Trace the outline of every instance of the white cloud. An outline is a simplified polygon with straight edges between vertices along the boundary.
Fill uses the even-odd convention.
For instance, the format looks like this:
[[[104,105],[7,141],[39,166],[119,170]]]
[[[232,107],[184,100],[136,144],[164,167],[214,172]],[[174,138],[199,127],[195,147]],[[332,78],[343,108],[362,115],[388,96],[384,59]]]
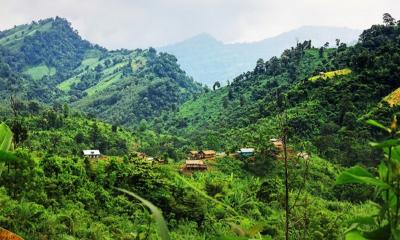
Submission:
[[[84,38],[109,48],[130,48],[156,46],[178,41],[202,32],[208,32],[224,42],[249,41],[254,41],[299,27],[303,25],[317,25],[344,26],[352,28],[366,28],[372,24],[381,22],[381,17],[384,12],[389,12],[395,17],[400,18],[400,0],[339,0],[335,1],[319,0],[281,0],[277,1],[265,0],[146,0],[6,0],[0,0],[0,29],[10,28],[14,25],[28,22],[57,15],[68,19]]]

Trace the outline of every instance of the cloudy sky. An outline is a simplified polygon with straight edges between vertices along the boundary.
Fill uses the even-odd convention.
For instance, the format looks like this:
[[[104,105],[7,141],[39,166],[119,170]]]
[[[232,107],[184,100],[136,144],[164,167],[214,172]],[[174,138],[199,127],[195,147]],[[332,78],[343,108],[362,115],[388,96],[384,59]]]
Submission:
[[[176,42],[203,32],[209,33],[223,42],[233,42],[254,41],[273,36],[286,31],[305,25],[318,25],[337,26],[361,29],[368,27],[372,24],[381,22],[382,13],[389,12],[396,18],[400,18],[400,0],[270,0],[0,0],[0,29],[3,30],[16,25],[54,16],[66,17],[85,39],[111,49],[122,48],[131,48],[154,46],[159,46]]]

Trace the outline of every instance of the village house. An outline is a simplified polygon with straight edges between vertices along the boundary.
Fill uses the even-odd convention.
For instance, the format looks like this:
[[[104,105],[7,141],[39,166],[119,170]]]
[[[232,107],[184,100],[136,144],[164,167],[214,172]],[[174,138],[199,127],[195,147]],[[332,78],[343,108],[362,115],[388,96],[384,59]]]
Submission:
[[[282,150],[283,150],[283,144],[282,140],[273,138],[271,139],[270,140],[270,141],[277,149]]]
[[[215,158],[216,154],[217,153],[213,150],[203,150],[199,152],[200,159],[211,159]]]
[[[307,152],[300,152],[295,155],[299,158],[303,158],[303,159],[307,160],[311,157],[310,156]]]
[[[241,148],[238,152],[238,154],[242,157],[250,157],[254,156],[255,150],[254,148]]]
[[[98,158],[102,155],[101,154],[99,150],[83,150],[83,155],[84,157],[93,158]]]
[[[211,159],[215,158],[216,154],[217,153],[213,150],[208,150],[194,151],[194,150],[189,152],[188,159],[192,160],[207,159]]]
[[[190,151],[188,155],[188,159],[194,160],[199,159],[199,155],[197,154],[200,152],[196,151],[192,150],[194,151]]]
[[[184,170],[205,170],[207,169],[207,165],[205,164],[203,160],[186,160],[184,168],[186,169]]]

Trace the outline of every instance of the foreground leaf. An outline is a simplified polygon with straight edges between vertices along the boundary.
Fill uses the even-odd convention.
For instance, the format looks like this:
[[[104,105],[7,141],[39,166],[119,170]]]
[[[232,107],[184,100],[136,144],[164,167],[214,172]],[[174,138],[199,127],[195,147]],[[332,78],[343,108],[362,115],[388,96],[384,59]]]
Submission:
[[[168,228],[165,220],[163,217],[161,210],[154,205],[149,201],[132,192],[119,188],[114,188],[119,191],[123,192],[135,198],[143,203],[143,204],[149,208],[152,213],[157,226],[157,229],[160,236],[160,239],[165,240],[170,240],[170,238]]]
[[[0,151],[7,151],[11,150],[13,134],[11,130],[5,123],[1,123],[0,126]]]
[[[349,223],[354,223],[362,225],[375,225],[375,218],[372,216],[368,216],[366,217],[356,217],[349,221]]]
[[[370,142],[370,144],[372,147],[379,148],[385,148],[394,147],[400,145],[400,139],[389,139],[391,140],[387,140],[382,142],[376,143],[378,142]]]
[[[177,174],[175,174],[175,178],[176,177],[179,179],[189,187],[198,193],[205,198],[215,203],[223,206],[229,210],[236,215],[239,216],[235,209],[234,209],[230,206],[226,204],[225,204],[218,200],[210,196],[203,191],[197,188],[190,183],[185,179]]]
[[[372,125],[370,126],[374,126],[389,133],[391,132],[390,128],[386,127],[380,123],[374,120],[370,119],[371,120],[367,120],[367,124]]]
[[[336,182],[337,185],[352,183],[358,183],[370,185],[379,187],[383,189],[387,189],[391,187],[390,186],[384,182],[378,179],[374,178],[372,174],[370,173],[364,168],[357,166],[350,168],[343,172],[337,177]]]
[[[364,233],[364,236],[368,238],[368,239],[375,240],[389,240],[390,238],[391,233],[389,225],[385,225],[385,226],[379,228],[373,231]]]
[[[348,233],[347,233],[345,237],[345,240],[368,240],[358,231],[352,231]]]

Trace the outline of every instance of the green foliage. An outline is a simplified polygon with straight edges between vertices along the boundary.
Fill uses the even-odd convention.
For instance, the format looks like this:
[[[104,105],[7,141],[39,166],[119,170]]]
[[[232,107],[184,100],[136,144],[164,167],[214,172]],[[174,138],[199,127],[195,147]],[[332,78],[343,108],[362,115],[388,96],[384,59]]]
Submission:
[[[259,59],[253,72],[243,73],[226,86],[211,91],[195,83],[180,69],[174,56],[157,52],[153,49],[108,51],[82,40],[66,21],[58,18],[21,26],[0,33],[0,94],[3,99],[12,99],[12,109],[0,108],[1,115],[14,133],[17,151],[0,153],[0,159],[4,164],[0,178],[0,225],[30,239],[158,239],[160,235],[174,239],[280,239],[284,237],[285,205],[290,207],[290,234],[293,239],[343,239],[390,239],[398,235],[400,151],[396,119],[389,128],[379,122],[400,109],[396,105],[392,108],[380,100],[399,87],[395,79],[398,75],[399,27],[386,15],[386,23],[364,31],[358,43],[350,48],[337,41],[338,48],[314,49],[308,40],[267,61]],[[214,149],[228,154],[206,162],[209,170],[178,175],[188,151],[194,149]],[[283,115],[291,144],[288,181],[291,191],[289,204],[285,204],[285,190],[283,186],[284,164],[279,157],[280,151],[269,140],[280,136]],[[48,74],[36,80],[19,72],[39,66],[57,69],[54,75]],[[333,73],[339,69],[351,69],[351,74],[334,74],[329,81],[308,81],[321,71]],[[239,159],[229,154],[243,147],[254,147],[256,152],[253,158]],[[9,149],[9,130],[3,123],[0,127],[0,147]],[[104,156],[98,159],[81,158],[82,149],[100,149]],[[164,165],[142,158],[138,152],[144,152],[149,156],[166,160]],[[367,121],[383,132],[364,126],[364,120],[372,117],[380,121]],[[156,225],[151,224],[148,209],[155,215]],[[16,101],[14,95],[23,99],[36,99],[28,102]],[[300,158],[299,152],[308,153],[309,159]],[[4,37],[16,36],[15,41],[5,41]],[[381,199],[373,199],[372,188]],[[50,43],[42,49],[36,49],[44,42]],[[107,120],[110,124],[97,120],[94,116]],[[51,108],[39,102],[51,103]],[[367,139],[373,139],[371,145],[367,145]],[[125,189],[123,194],[114,189]],[[132,201],[129,195],[140,201]],[[132,127],[128,131],[123,125]],[[347,166],[357,166],[342,170]]]
[[[136,194],[131,192],[124,189],[116,188],[116,189],[129,195],[135,198],[141,202],[146,206],[149,208],[152,213],[156,223],[158,227],[158,230],[161,240],[169,240],[170,238],[168,228],[166,222],[163,217],[162,212],[155,206],[152,203]]]
[[[11,130],[5,123],[1,123],[0,126],[0,151],[9,151],[12,147],[12,141],[13,135]]]
[[[400,230],[399,223],[400,216],[399,191],[400,178],[398,169],[400,168],[400,148],[398,139],[393,139],[397,131],[397,120],[394,116],[391,126],[387,127],[373,120],[369,120],[368,123],[388,133],[391,139],[377,144],[373,144],[374,147],[385,149],[386,155],[386,160],[381,162],[377,169],[379,175],[378,179],[362,167],[353,167],[341,173],[336,180],[337,184],[357,183],[370,185],[376,187],[377,191],[377,195],[381,195],[382,201],[381,205],[378,202],[376,206],[379,210],[379,214],[368,217],[354,219],[353,224],[350,230],[346,235],[346,239],[397,239]],[[370,226],[367,230],[357,227]]]

